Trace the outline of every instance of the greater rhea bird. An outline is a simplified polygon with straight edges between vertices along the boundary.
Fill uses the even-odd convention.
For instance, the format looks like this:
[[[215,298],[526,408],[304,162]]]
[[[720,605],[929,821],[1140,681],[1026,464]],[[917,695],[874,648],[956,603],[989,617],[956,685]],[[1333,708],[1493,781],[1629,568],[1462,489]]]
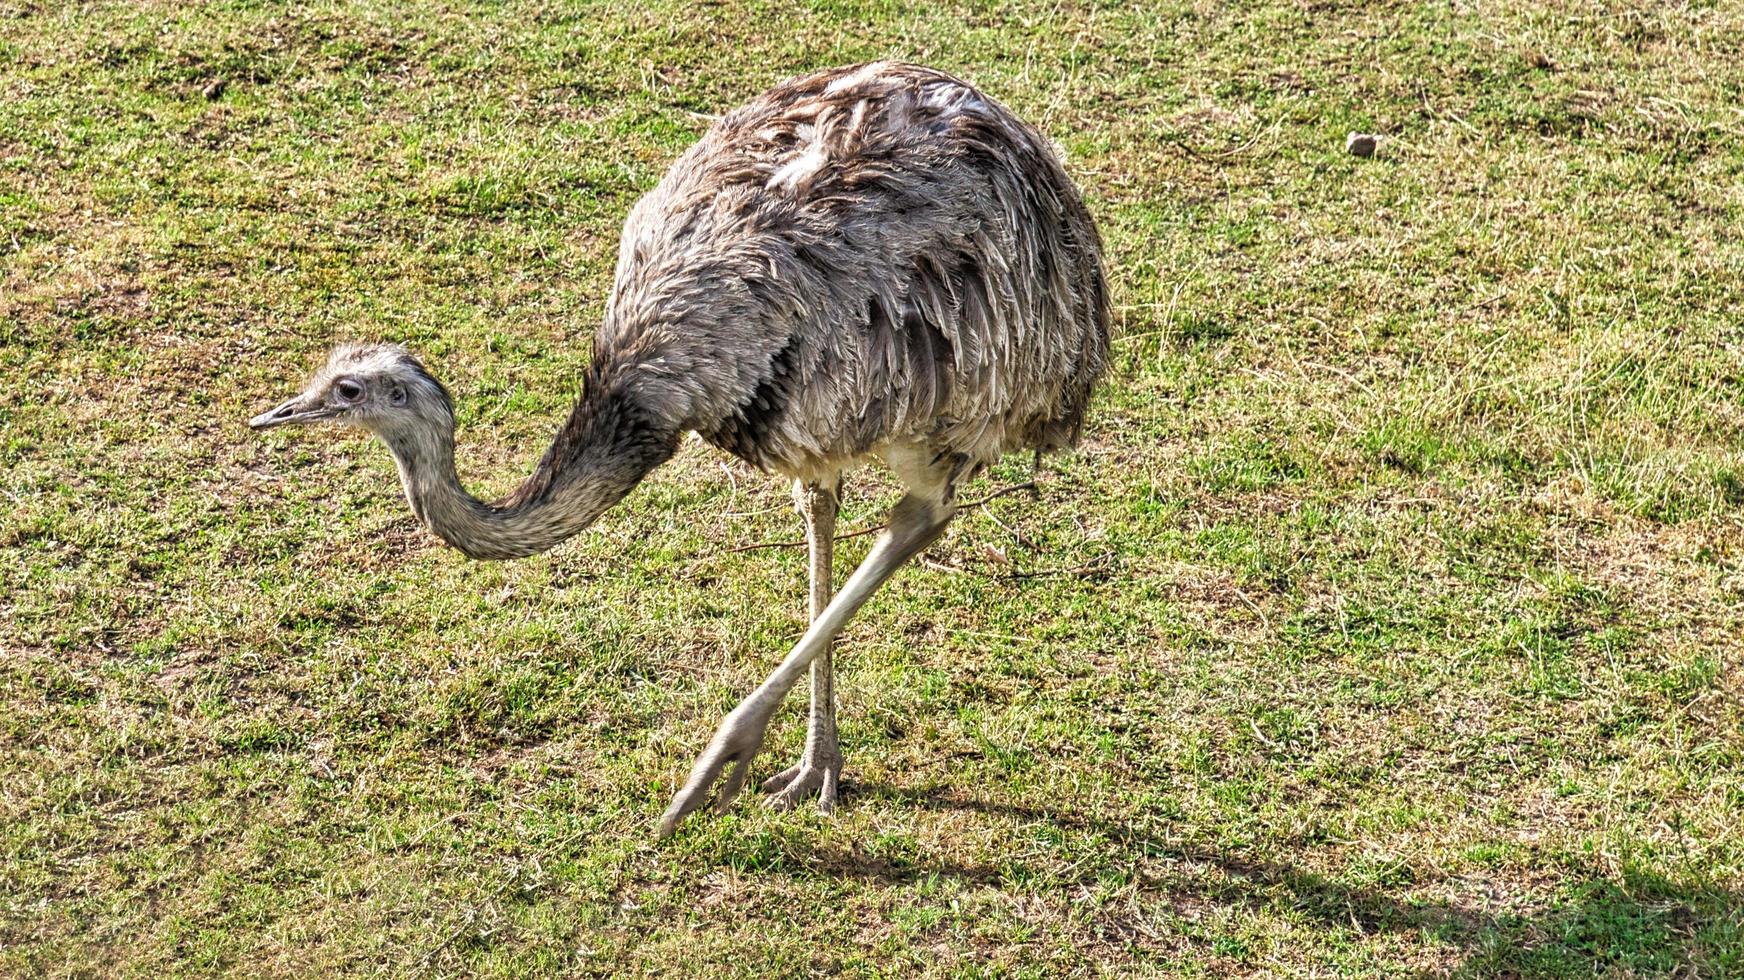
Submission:
[[[340,346],[300,394],[250,421],[255,429],[328,420],[364,427],[388,444],[415,516],[448,543],[474,559],[509,559],[544,551],[587,527],[669,457],[689,430],[757,467],[790,477],[810,545],[810,627],[776,670],[726,717],[661,820],[662,835],[702,804],[717,781],[723,809],[738,794],[777,706],[808,668],[812,682],[808,734],[800,761],[763,783],[772,806],[789,807],[814,796],[825,811],[834,804],[843,761],[837,739],[830,649],[835,636],[883,582],[940,534],[953,515],[955,487],[1010,450],[1047,451],[1073,445],[1108,357],[1109,307],[1098,232],[1050,143],[1006,108],[956,77],[913,65],[874,63],[818,72],[784,82],[719,120],[631,211],[623,231],[615,283],[576,405],[531,475],[505,500],[483,503],[460,486],[454,463],[454,411],[448,391],[416,359],[396,345]],[[832,548],[843,471],[874,456],[884,461],[906,489],[866,558],[832,597]]]

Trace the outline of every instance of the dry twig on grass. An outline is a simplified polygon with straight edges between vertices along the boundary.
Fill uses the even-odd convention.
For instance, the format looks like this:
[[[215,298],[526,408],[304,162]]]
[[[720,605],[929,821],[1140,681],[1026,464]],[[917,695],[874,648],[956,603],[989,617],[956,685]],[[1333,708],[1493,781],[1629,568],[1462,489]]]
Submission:
[[[991,501],[1000,497],[1023,491],[1037,491],[1037,485],[1034,479],[1003,488],[976,500],[959,505],[959,510],[982,506]],[[727,549],[724,553],[736,553],[767,549],[807,547],[808,541],[801,539],[797,540],[755,543]],[[874,533],[885,528],[885,524],[882,523],[836,536],[832,540],[840,541],[863,536]],[[1004,523],[994,521],[1004,527]]]

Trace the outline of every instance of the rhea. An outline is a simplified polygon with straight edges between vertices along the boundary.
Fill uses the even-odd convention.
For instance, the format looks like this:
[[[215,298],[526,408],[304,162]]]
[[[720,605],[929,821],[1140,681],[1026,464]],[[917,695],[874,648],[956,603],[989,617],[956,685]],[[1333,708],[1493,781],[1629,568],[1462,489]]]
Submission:
[[[573,410],[530,476],[509,497],[487,504],[465,491],[456,474],[453,402],[444,386],[401,346],[340,346],[297,396],[250,420],[255,429],[328,420],[363,427],[392,451],[411,510],[434,533],[472,559],[510,559],[543,552],[586,528],[672,455],[687,431],[761,469],[790,478],[809,544],[810,626],[780,665],[724,719],[662,818],[662,836],[715,794],[722,810],[738,795],[778,705],[809,669],[811,698],[806,742],[799,762],[763,783],[770,805],[785,809],[812,798],[827,812],[836,802],[844,759],[837,738],[831,646],[850,618],[897,569],[937,538],[954,514],[957,487],[1008,451],[1056,451],[1078,441],[1089,398],[1107,363],[1110,312],[1098,231],[1050,142],[1003,106],[959,78],[918,66],[872,62],[787,80],[719,119],[632,210],[623,229],[615,282]],[[865,559],[833,595],[832,545],[844,471],[880,458],[905,488]]]

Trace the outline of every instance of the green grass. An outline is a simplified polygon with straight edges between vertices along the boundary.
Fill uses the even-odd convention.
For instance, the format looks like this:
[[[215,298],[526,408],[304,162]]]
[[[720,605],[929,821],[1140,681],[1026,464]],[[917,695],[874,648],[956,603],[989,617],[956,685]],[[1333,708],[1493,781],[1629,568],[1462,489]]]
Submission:
[[[1744,115],[1744,10],[1735,4],[1385,3],[904,5],[895,3],[535,4],[0,1],[0,974],[899,976],[1744,976]],[[785,487],[693,442],[606,521],[547,556],[507,565],[469,563],[416,527],[380,447],[326,432],[251,436],[244,419],[289,392],[336,338],[401,339],[425,356],[461,399],[464,476],[483,494],[505,492],[532,463],[576,390],[628,207],[716,113],[791,73],[880,55],[929,62],[973,78],[1058,140],[1103,226],[1118,302],[1117,366],[1078,455],[1051,461],[1042,503],[1014,494],[968,514],[851,625],[840,657],[848,783],[837,815],[769,815],[753,799],[656,844],[652,824],[718,720],[803,629],[803,555],[735,546],[798,536]],[[844,527],[874,523],[892,488],[874,471],[852,479]],[[800,744],[799,697],[775,725],[759,776],[786,764]],[[1342,152],[1350,129],[1388,137],[1369,161]],[[1025,474],[1016,460],[968,495]]]

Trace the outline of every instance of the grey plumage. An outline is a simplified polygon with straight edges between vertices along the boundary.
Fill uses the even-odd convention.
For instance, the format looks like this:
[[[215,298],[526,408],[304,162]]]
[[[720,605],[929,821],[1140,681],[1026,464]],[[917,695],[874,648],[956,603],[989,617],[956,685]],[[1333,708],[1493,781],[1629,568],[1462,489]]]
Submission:
[[[1078,193],[1047,141],[1005,108],[957,78],[913,65],[873,63],[817,73],[784,82],[721,119],[632,210],[624,229],[616,278],[579,401],[531,476],[508,499],[486,504],[466,493],[454,472],[453,409],[447,392],[409,353],[391,345],[340,347],[299,395],[251,421],[257,428],[334,419],[378,434],[395,454],[410,505],[422,523],[473,558],[509,558],[542,551],[584,528],[671,455],[686,430],[763,469],[792,476],[811,545],[812,626],[776,672],[725,720],[661,822],[668,833],[726,772],[722,805],[737,794],[775,708],[804,669],[812,670],[813,703],[805,757],[764,786],[781,806],[814,792],[826,809],[833,801],[842,762],[835,735],[829,644],[848,619],[894,570],[938,535],[952,516],[955,484],[1009,450],[1053,450],[1075,443],[1108,353],[1109,308],[1098,235]],[[866,458],[883,457],[908,489],[867,559],[832,599],[831,540],[841,474]]]
[[[810,75],[783,84],[721,119],[633,209],[624,232],[614,292],[595,352],[651,350],[645,393],[675,423],[762,467],[802,478],[825,476],[891,442],[915,440],[985,465],[1013,448],[1055,449],[1075,441],[1090,391],[1107,363],[1108,309],[1097,233],[1071,181],[1045,140],[1003,107],[952,76],[911,65],[871,64]]]

